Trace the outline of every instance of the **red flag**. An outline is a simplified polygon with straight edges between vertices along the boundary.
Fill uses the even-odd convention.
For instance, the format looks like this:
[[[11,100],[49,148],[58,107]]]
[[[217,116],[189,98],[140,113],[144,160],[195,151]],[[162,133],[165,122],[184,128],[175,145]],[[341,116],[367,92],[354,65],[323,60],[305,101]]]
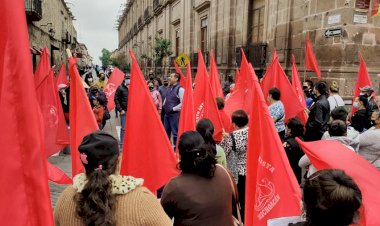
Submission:
[[[295,58],[293,54],[292,55],[292,85],[294,89],[303,108],[304,109],[306,109],[306,103],[302,87],[300,81],[298,70],[296,66]],[[298,116],[305,124],[307,121],[308,117],[304,111],[303,111],[298,114]]]
[[[59,119],[59,115],[57,99],[57,94],[56,85],[54,82],[54,71],[50,68],[49,57],[47,48],[44,48],[42,53],[41,58],[34,77],[36,92],[37,99],[43,118],[44,129],[45,139],[45,146],[46,156],[48,157],[62,149],[65,145],[58,144],[57,139]]]
[[[327,140],[311,142],[303,142],[297,138],[297,142],[299,143],[303,150],[317,170],[328,169],[342,169],[347,175],[351,176],[359,187],[362,193],[362,204],[360,221],[359,225],[374,226],[380,225],[380,217],[379,213],[380,201],[380,196],[377,195],[380,189],[380,173],[373,165],[356,153],[347,148],[347,147],[336,141]]]
[[[220,142],[222,138],[222,134],[223,126],[219,113],[216,102],[215,96],[213,95],[211,85],[209,80],[209,76],[207,75],[207,71],[201,51],[199,48],[198,53],[198,64],[197,75],[195,80],[194,101],[194,107],[196,122],[203,118],[208,118],[213,123],[214,127],[214,138],[216,142]]]
[[[187,77],[186,82],[185,91],[183,99],[182,106],[180,114],[178,132],[178,137],[180,137],[184,132],[193,130],[194,131],[196,127],[196,122],[195,120],[194,107],[193,95],[192,84],[191,69],[190,62],[187,66],[187,71],[186,75]],[[177,144],[179,140],[180,139],[177,139]],[[175,146],[178,147],[178,144]]]
[[[108,110],[111,111],[115,108],[115,104],[113,100],[114,100],[115,93],[119,85],[123,82],[124,78],[124,73],[117,68],[115,67],[110,77],[109,78],[107,83],[103,91],[106,95],[108,100],[109,100],[107,106]]]
[[[306,43],[306,47],[305,64],[305,68],[315,72],[316,73],[319,80],[321,79],[321,73],[316,59],[311,45],[308,37],[307,36]]]
[[[44,150],[43,122],[36,96],[33,77],[25,12],[24,1],[15,0],[13,1],[0,1],[1,12],[0,17],[1,24],[0,29],[0,112],[0,123],[2,130],[0,138],[1,165],[0,176],[1,180],[0,193],[1,198],[0,207],[0,217],[2,225],[23,226],[54,226],[46,168],[46,156]]]
[[[72,184],[72,182],[71,178],[66,175],[62,170],[52,164],[48,162],[47,161],[47,166],[48,176],[49,180],[58,184]]]
[[[250,76],[254,77],[253,90],[254,94],[252,104],[256,110],[251,112],[249,123],[248,147],[247,156],[246,193],[246,206],[245,225],[250,226],[266,226],[268,219],[291,216],[298,216],[300,213],[300,206],[301,192],[297,181],[291,168],[282,144],[270,114],[263,94],[252,67],[250,67]]]
[[[278,88],[281,92],[281,100],[284,106],[285,110],[285,122],[290,118],[297,116],[301,112],[305,109],[299,101],[295,102],[294,100],[298,100],[299,98],[296,92],[293,88],[289,81],[278,60],[276,57],[272,63],[267,71],[266,75],[261,82],[262,92],[263,90],[264,95],[268,95],[269,90],[274,87]]]
[[[209,71],[210,79],[210,83],[212,88],[213,96],[218,97],[224,97],[223,91],[222,89],[220,80],[217,67],[215,61],[213,52],[211,52],[210,61],[210,73]]]
[[[354,99],[359,96],[360,92],[360,88],[364,87],[365,86],[371,86],[372,88],[372,83],[368,72],[367,69],[366,64],[361,54],[359,54],[360,62],[357,81],[355,86],[354,95]],[[352,109],[351,111],[353,115],[356,111],[356,110],[352,105]]]
[[[179,82],[182,87],[185,87],[186,85],[186,77],[185,77],[180,69],[177,64],[175,60],[174,62],[176,72],[181,76],[179,77],[181,77]]]
[[[243,50],[241,50],[242,54],[242,59],[240,69],[240,74],[237,69],[238,77],[237,75],[236,84],[233,92],[228,100],[226,100],[224,111],[230,116],[235,110],[244,109],[249,115],[252,109],[252,89],[253,79],[250,75],[249,67],[250,67]]]
[[[144,185],[154,193],[172,178],[178,174],[176,167],[178,162],[170,143],[150,94],[142,73],[138,64],[132,51],[129,52],[132,59],[131,80],[129,94],[126,129],[124,140],[121,173],[123,175],[129,175],[144,179]]]
[[[67,75],[66,71],[65,66],[63,63],[62,65],[59,72],[57,77],[56,82],[57,85],[62,84],[68,85],[66,84],[68,84]]]
[[[84,89],[81,78],[77,69],[75,59],[71,57],[69,60],[70,88],[70,127],[70,138],[72,161],[72,177],[84,171],[78,152],[78,147],[82,141],[84,136],[88,135],[88,134],[98,130],[98,126],[88,98]]]

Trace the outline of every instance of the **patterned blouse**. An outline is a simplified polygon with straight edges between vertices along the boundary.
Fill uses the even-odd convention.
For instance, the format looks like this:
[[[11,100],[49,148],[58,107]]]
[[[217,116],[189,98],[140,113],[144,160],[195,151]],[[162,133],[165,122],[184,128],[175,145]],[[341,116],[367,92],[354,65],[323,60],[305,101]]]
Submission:
[[[285,130],[284,118],[285,120],[285,111],[283,103],[280,101],[278,101],[269,106],[269,111],[272,118],[277,120],[275,123],[275,125],[278,133]]]
[[[220,144],[220,145],[224,150],[226,155],[227,163],[228,168],[230,169],[235,179],[236,182],[239,174],[240,175],[245,176],[246,174],[246,156],[248,140],[248,127],[245,128],[233,131],[232,133],[235,139],[236,145],[236,151],[234,154],[233,148],[233,144],[231,136],[225,137]]]

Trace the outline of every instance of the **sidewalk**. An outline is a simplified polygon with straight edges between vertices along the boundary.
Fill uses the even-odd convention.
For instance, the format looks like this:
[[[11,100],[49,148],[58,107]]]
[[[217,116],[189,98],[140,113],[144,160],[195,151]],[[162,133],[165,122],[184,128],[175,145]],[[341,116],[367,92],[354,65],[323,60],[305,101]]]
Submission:
[[[71,155],[60,155],[62,154],[55,156],[51,156],[48,160],[49,162],[58,167],[62,170],[69,176],[71,177]],[[119,136],[120,126],[119,118],[115,118],[115,115],[113,110],[111,113],[111,119],[107,121],[107,122],[103,130],[104,131],[110,134],[119,140]],[[54,209],[59,196],[68,185],[59,185],[52,182],[49,182],[50,191],[52,206]]]

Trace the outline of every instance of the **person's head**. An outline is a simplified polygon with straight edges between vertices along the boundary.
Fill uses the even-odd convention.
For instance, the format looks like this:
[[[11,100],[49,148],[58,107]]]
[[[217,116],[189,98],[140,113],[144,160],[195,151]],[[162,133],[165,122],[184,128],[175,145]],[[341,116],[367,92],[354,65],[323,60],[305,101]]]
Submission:
[[[115,173],[118,165],[119,153],[118,143],[116,139],[110,135],[102,131],[96,131],[84,137],[78,148],[80,154],[80,158],[85,170],[87,182],[84,186],[83,190],[76,195],[76,213],[86,225],[115,225],[115,217],[113,211],[116,201],[114,196],[112,193],[112,184],[110,183],[109,176]]]
[[[169,77],[169,81],[170,85],[174,85],[178,83],[180,80],[180,75],[177,73],[171,73]]]
[[[368,105],[368,100],[366,96],[365,95],[361,95],[357,97],[356,97],[353,103],[353,107],[359,109],[366,108]]]
[[[305,82],[303,84],[303,89],[313,89],[314,87],[314,83],[310,80],[305,80]]]
[[[291,118],[287,121],[286,126],[287,130],[287,134],[293,137],[302,137],[304,134],[305,126],[304,124],[299,118],[295,117],[293,118]]]
[[[94,98],[92,101],[94,106],[99,106],[99,102],[98,98]]]
[[[378,109],[376,110],[374,110],[371,116],[371,121],[373,125],[373,126],[380,127],[380,110]]]
[[[99,73],[99,78],[100,80],[104,80],[105,78],[105,74],[103,70],[102,69]]]
[[[194,174],[199,175],[203,177],[210,178],[214,176],[216,165],[216,160],[211,145],[205,144],[205,141],[199,133],[195,131],[187,131],[180,136],[178,147],[180,158],[179,169],[184,173]]]
[[[215,145],[215,142],[213,138],[214,131],[214,127],[212,122],[208,119],[206,118],[202,118],[204,119],[199,120],[196,126],[196,131],[200,133],[204,140],[206,144]],[[216,154],[215,152],[214,154]]]
[[[281,96],[281,93],[279,89],[277,88],[273,88],[269,90],[267,99],[268,99],[269,102],[272,103],[280,100]]]
[[[153,70],[150,70],[148,74],[150,80],[153,80],[154,76],[154,74]]]
[[[167,78],[165,76],[163,80],[163,85],[166,86],[170,85],[169,84],[169,82]]]
[[[243,110],[237,110],[232,113],[232,124],[235,128],[236,129],[242,128],[246,126],[247,125],[249,120],[248,117],[247,113]]]
[[[348,113],[348,112],[345,107],[341,106],[338,106],[340,107],[336,107],[331,113],[330,116],[332,119],[333,120],[341,120],[345,122],[347,121]]]
[[[223,98],[221,97],[216,97],[216,101],[218,109],[219,110],[223,110],[225,105],[225,102]]]
[[[329,89],[330,91],[330,93],[334,94],[339,93],[339,86],[337,82],[336,81],[332,81],[332,82]]]
[[[366,96],[367,98],[371,96],[374,91],[374,89],[370,86],[366,85],[368,86],[366,86],[359,88],[359,89],[361,93],[359,94]]]
[[[233,76],[229,74],[229,75],[226,76],[226,80],[230,83],[233,83],[234,81]]]
[[[95,85],[94,85],[90,87],[90,90],[89,90],[92,95],[96,95],[99,91],[99,88]]]
[[[63,94],[67,93],[66,92],[66,90],[68,86],[65,84],[59,84],[58,87],[58,91],[62,93]]]
[[[93,78],[92,77],[88,77],[87,79],[87,83],[90,87],[94,85]]]
[[[124,80],[124,84],[125,86],[129,86],[130,82],[130,75],[128,72],[126,75],[125,73]]]
[[[334,120],[329,124],[329,128],[328,131],[331,137],[344,136],[348,135],[347,134],[347,126],[345,122],[346,121],[338,120]]]
[[[336,169],[330,169],[328,170],[324,170],[318,171],[305,180],[303,191],[303,195],[304,209],[306,213],[306,217],[307,225],[320,226],[347,226],[357,221],[359,214],[358,209],[360,208],[362,201],[362,195],[360,189],[351,177],[344,173],[344,171]]]
[[[148,87],[150,91],[153,91],[154,89],[154,85],[152,81],[148,81]]]
[[[232,93],[233,92],[235,87],[235,83],[232,83],[229,88],[229,92]]]
[[[328,86],[326,82],[327,81],[318,81],[315,85],[313,93],[316,94],[317,97],[321,95],[328,95]]]

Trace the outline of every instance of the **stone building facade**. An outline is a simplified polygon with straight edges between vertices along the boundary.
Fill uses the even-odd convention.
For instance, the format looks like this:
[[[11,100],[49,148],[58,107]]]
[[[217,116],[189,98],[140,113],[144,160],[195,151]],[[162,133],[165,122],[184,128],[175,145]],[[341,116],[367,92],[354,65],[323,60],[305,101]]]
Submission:
[[[309,37],[322,73],[322,77],[329,81],[334,80],[339,82],[341,95],[349,99],[352,94],[359,66],[359,52],[364,57],[375,88],[379,91],[380,75],[380,17],[370,17],[371,0],[217,0],[213,1],[199,0],[129,0],[123,13],[118,21],[119,47],[115,54],[124,56],[129,60],[127,50],[133,50],[139,61],[142,68],[151,68],[151,64],[141,56],[146,55],[151,56],[155,37],[162,37],[171,40],[173,54],[169,60],[170,64],[174,57],[182,52],[188,55],[195,70],[197,59],[197,49],[201,47],[207,65],[210,51],[214,51],[219,71],[222,78],[227,74],[234,74],[235,67],[240,64],[240,47],[244,50],[248,59],[253,65],[257,74],[262,77],[271,58],[272,52],[276,48],[284,70],[290,75],[291,67],[291,54],[294,54],[301,75],[309,78],[316,79],[316,74],[304,70],[305,43],[306,37]]]
[[[28,23],[28,30],[31,52],[34,69],[37,66],[39,61],[41,52],[44,47],[48,48],[49,50],[51,65],[56,65],[59,70],[61,63],[67,62],[66,48],[68,48],[74,53],[79,51],[80,47],[77,38],[77,32],[73,24],[74,17],[67,4],[64,0],[24,0]]]

